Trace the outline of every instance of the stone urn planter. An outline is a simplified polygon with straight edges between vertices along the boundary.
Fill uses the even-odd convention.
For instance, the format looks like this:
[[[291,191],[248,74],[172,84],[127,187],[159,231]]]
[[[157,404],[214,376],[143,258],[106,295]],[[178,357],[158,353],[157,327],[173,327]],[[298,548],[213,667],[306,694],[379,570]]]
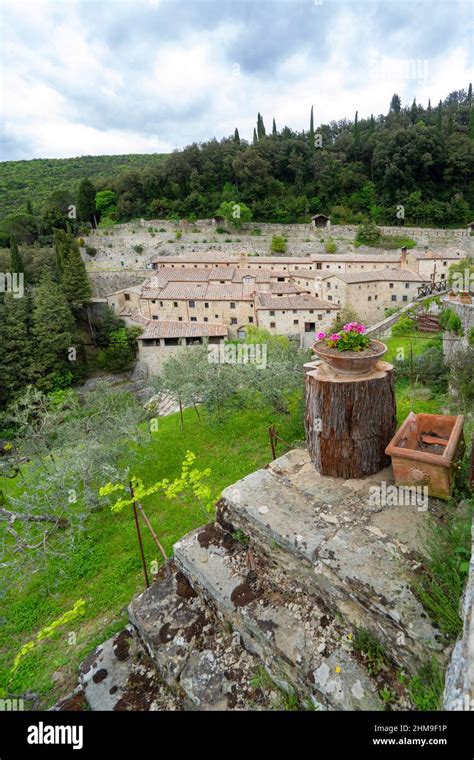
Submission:
[[[459,296],[459,300],[461,304],[471,304],[472,302],[472,296],[468,293],[460,293]]]
[[[411,411],[384,451],[391,457],[396,485],[426,487],[430,496],[448,500],[453,486],[456,465],[464,452],[464,441],[463,434],[464,416],[416,414]]]
[[[379,340],[371,340],[368,348],[361,351],[340,351],[335,348],[328,348],[323,340],[313,343],[312,350],[316,355],[320,359],[331,368],[334,372],[344,375],[363,375],[372,371],[377,363],[387,351],[387,346]]]

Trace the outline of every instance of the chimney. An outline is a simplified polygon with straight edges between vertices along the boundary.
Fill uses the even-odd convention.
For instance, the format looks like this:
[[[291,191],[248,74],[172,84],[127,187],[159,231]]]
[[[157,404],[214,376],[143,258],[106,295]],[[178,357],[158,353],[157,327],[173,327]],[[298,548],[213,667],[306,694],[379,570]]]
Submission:
[[[404,246],[401,248],[400,263],[401,268],[406,268],[407,266],[407,248],[408,247]]]

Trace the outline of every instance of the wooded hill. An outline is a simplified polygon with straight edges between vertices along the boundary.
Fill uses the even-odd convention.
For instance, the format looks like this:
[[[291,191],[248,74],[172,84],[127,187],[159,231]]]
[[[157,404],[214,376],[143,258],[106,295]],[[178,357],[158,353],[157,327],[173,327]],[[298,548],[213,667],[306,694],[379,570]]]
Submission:
[[[123,155],[84,156],[64,159],[43,159],[8,161],[0,162],[0,218],[19,210],[24,210],[28,199],[36,210],[40,211],[52,192],[59,189],[76,192],[80,182],[86,176],[94,180],[115,176],[123,172],[137,170],[161,161],[165,154],[130,154]]]
[[[317,113],[310,111],[307,130],[296,132],[286,126],[280,130],[274,119],[271,128],[266,127],[263,116],[259,114],[251,143],[241,139],[237,128],[233,136],[192,145],[164,157],[159,155],[102,157],[45,161],[15,162],[4,164],[3,202],[8,193],[7,210],[25,211],[26,201],[32,201],[34,214],[38,215],[49,190],[64,186],[73,196],[79,180],[88,177],[93,180],[94,190],[102,192],[99,214],[113,221],[125,221],[135,217],[160,218],[203,218],[213,216],[222,204],[235,202],[249,206],[252,220],[287,223],[308,221],[312,212],[330,213],[333,223],[358,223],[369,220],[379,224],[411,224],[444,227],[458,227],[467,224],[474,215],[474,115],[471,84],[467,90],[454,91],[436,106],[403,105],[396,93],[387,104],[387,114],[365,119],[345,119],[318,126]],[[399,215],[403,205],[404,219]]]

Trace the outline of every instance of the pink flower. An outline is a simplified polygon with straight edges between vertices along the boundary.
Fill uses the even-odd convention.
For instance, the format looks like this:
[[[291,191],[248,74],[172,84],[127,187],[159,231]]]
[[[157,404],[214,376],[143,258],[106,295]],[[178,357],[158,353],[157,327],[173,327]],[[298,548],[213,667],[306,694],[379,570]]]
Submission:
[[[335,333],[329,336],[329,340],[337,342],[338,341],[339,341],[341,336],[339,334]]]
[[[317,337],[318,340],[322,340],[326,338],[326,333],[324,332],[319,332],[316,337]]]
[[[364,325],[360,324],[359,324],[357,328],[357,331],[361,334],[365,333],[366,329]]]

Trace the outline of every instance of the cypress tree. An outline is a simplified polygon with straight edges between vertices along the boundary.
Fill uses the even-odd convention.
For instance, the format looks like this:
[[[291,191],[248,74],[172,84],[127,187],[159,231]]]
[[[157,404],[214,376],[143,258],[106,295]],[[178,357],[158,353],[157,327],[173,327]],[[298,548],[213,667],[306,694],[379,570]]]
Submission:
[[[55,230],[54,235],[54,240],[56,267],[58,278],[61,278],[63,273],[65,262],[69,254],[70,244],[70,234],[62,230]]]
[[[441,133],[442,129],[442,103],[440,99],[437,109],[436,120],[436,124],[437,128]]]
[[[240,136],[237,128],[236,127],[234,134],[234,142],[238,144],[240,144]]]
[[[469,114],[469,137],[474,140],[474,109],[472,108],[471,107]]]
[[[356,111],[355,116],[353,128],[353,148],[354,156],[356,157],[359,151],[360,143],[360,127],[358,121],[358,111]]]
[[[258,113],[257,124],[257,135],[259,140],[263,138],[266,134],[263,118],[260,113]]]
[[[394,94],[392,97],[390,105],[390,112],[396,113],[400,113],[401,107],[401,100],[398,94]]]
[[[32,316],[31,336],[33,340],[32,345],[33,369],[35,377],[39,380],[39,384],[48,387],[48,375],[55,372],[70,370],[71,366],[68,360],[68,350],[76,345],[75,325],[73,316],[65,296],[60,286],[52,280],[49,274],[44,274],[35,292]]]
[[[311,145],[314,145],[314,119],[313,106],[311,106],[310,122],[309,133],[309,140]]]
[[[254,127],[253,136],[253,145],[257,145],[258,141],[257,133],[255,128]]]
[[[69,236],[69,246],[67,256],[64,262],[62,273],[61,282],[62,289],[70,306],[80,306],[90,301],[91,295],[91,288],[84,263],[81,257],[78,242],[71,236]]]
[[[28,328],[29,300],[26,296],[17,299],[10,293],[6,293],[0,301],[0,406],[4,406],[12,399],[14,395],[27,385],[31,378],[31,362],[32,346]]]
[[[85,178],[81,182],[79,186],[77,200],[77,213],[79,220],[91,222],[93,223],[96,210],[96,203],[95,199],[96,193],[95,187],[89,179]]]
[[[467,105],[470,107],[471,107],[472,103],[472,83],[470,83],[468,88],[468,92],[466,100]]]
[[[277,136],[277,130],[275,118],[273,118],[272,133],[273,136]]]
[[[24,268],[22,258],[17,245],[15,237],[11,235],[10,242],[10,265],[12,273],[24,273]]]

